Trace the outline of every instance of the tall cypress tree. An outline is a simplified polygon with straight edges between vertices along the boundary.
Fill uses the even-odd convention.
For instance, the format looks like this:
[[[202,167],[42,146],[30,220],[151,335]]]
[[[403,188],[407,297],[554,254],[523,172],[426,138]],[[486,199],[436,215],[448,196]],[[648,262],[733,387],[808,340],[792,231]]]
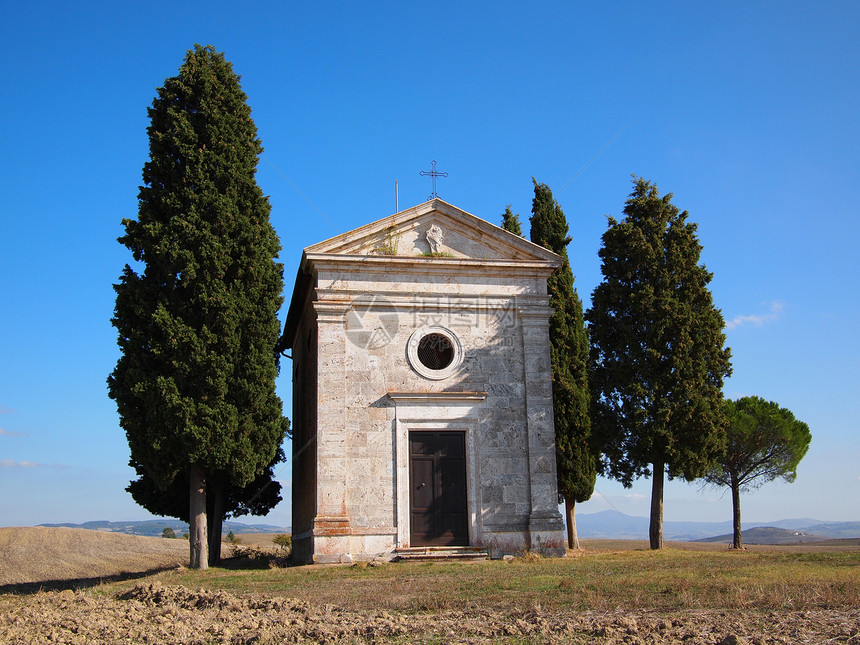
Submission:
[[[177,477],[188,477],[191,567],[204,568],[208,565],[206,516],[207,500],[217,517],[223,516],[223,499],[206,500],[207,482],[216,481],[243,487],[265,472],[273,462],[288,427],[275,387],[277,367],[274,349],[279,336],[278,311],[282,303],[282,265],[275,261],[281,246],[269,219],[270,207],[254,178],[261,147],[246,98],[231,64],[210,46],[194,46],[187,54],[177,76],[166,79],[149,110],[149,160],[144,165],[137,220],[124,219],[125,235],[118,240],[130,250],[141,274],[127,264],[119,280],[113,322],[122,354],[107,383],[129,442],[132,462],[141,466],[159,489],[167,491]]]
[[[548,279],[547,288],[554,313],[550,319],[550,333],[553,397],[559,494],[564,498],[568,525],[568,547],[579,548],[576,529],[575,503],[587,501],[591,497],[596,482],[597,456],[591,437],[591,427],[589,405],[589,388],[587,380],[588,339],[584,323],[582,304],[574,285],[574,280],[566,249],[572,238],[568,236],[569,227],[565,215],[546,184],[538,184],[533,177],[534,193],[530,230],[531,241],[561,256],[563,261],[562,267]]]
[[[625,219],[619,222],[610,217],[600,252],[603,280],[593,292],[592,306],[586,315],[591,342],[590,359],[595,432],[604,456],[603,470],[628,488],[640,476],[653,476],[649,538],[653,549],[662,548],[663,488],[665,474],[690,481],[702,476],[724,446],[723,379],[730,374],[730,351],[724,347],[723,316],[714,305],[708,284],[713,276],[699,262],[701,250],[695,224],[687,222],[688,212],[680,212],[671,202],[672,194],[661,197],[656,186],[642,179],[634,179],[634,189],[624,207]]]

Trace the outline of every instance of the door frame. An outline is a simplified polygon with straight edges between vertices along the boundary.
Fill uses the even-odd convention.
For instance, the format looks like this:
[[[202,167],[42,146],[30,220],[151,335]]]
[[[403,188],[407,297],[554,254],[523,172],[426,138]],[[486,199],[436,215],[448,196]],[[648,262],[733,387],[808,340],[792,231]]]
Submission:
[[[394,448],[395,474],[393,483],[395,504],[394,514],[397,531],[397,548],[410,546],[411,532],[409,432],[414,431],[442,432],[456,431],[465,433],[468,542],[472,545],[479,541],[481,532],[479,495],[480,470],[476,437],[486,397],[486,392],[440,392],[436,393],[388,393],[395,406],[394,431],[395,435]]]

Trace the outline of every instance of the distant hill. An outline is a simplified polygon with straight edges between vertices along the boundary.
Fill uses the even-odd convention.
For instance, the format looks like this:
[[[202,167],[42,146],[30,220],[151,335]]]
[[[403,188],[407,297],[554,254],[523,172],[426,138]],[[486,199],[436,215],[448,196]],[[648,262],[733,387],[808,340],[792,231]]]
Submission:
[[[805,530],[822,535],[834,538],[860,538],[860,522],[843,522],[841,523],[824,523],[814,524],[806,527]]]
[[[579,537],[585,539],[635,539],[639,540],[648,539],[649,517],[626,515],[617,511],[608,510],[596,513],[577,515],[577,527]],[[811,518],[796,518],[764,523],[745,520],[744,525],[750,528],[743,532],[745,542],[747,531],[764,526],[792,533],[796,532],[806,535],[815,536],[819,539],[860,538],[860,522],[825,522]],[[707,540],[731,542],[732,522],[730,520],[721,522],[696,522],[664,521],[664,539],[671,541],[692,541]],[[775,542],[748,542],[752,544],[779,544],[787,542],[777,541]],[[767,539],[767,533],[755,534],[754,539]],[[772,533],[773,539],[785,539],[776,533]],[[804,541],[812,541],[802,536]]]
[[[806,532],[769,526],[752,528],[742,531],[742,543],[752,545],[768,545],[791,544],[826,541],[830,537]],[[721,543],[732,543],[734,534],[729,534],[696,540],[698,542]]]
[[[91,521],[80,524],[68,523],[40,524],[39,526],[53,528],[63,527],[95,530],[133,535],[160,537],[165,528],[172,528],[177,535],[182,535],[188,531],[188,524],[172,518],[154,520],[118,522],[108,521]],[[233,521],[224,521],[223,526],[223,535],[232,530],[234,534],[253,533],[290,533],[290,528],[264,524],[255,524],[251,525]]]
[[[617,511],[609,510],[596,513],[577,515],[577,528],[579,537],[586,539],[632,539],[639,540],[648,538],[649,524],[649,517],[625,515]],[[691,541],[724,533],[732,530],[732,522],[697,522],[663,521],[664,539],[675,541]]]
[[[753,540],[766,540],[770,534],[774,542],[754,542],[747,538],[747,532],[761,528],[785,530],[786,534],[797,532],[804,541],[812,541],[805,535],[814,536],[818,539],[835,539],[860,538],[860,522],[825,522],[811,518],[797,518],[765,523],[745,522],[744,541],[753,544],[783,544],[785,537],[778,533],[753,533]],[[649,517],[627,515],[611,510],[596,513],[577,515],[578,536],[583,539],[623,539],[640,540],[648,538]],[[178,536],[188,531],[188,525],[172,518],[122,522],[102,521],[93,521],[81,523],[43,524],[39,526],[78,528],[145,536],[161,536],[164,528],[172,528]],[[719,522],[696,522],[664,521],[664,539],[671,541],[721,541],[731,542],[732,521]],[[225,535],[232,530],[235,535],[246,533],[290,533],[290,528],[264,524],[248,524],[232,521],[226,521],[222,530]]]

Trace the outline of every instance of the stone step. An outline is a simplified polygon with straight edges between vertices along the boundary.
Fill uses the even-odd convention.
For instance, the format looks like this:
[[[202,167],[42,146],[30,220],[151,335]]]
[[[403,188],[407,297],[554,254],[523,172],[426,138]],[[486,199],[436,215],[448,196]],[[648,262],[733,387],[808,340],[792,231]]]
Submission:
[[[489,555],[486,549],[478,547],[452,546],[424,546],[420,547],[409,547],[396,549],[394,553],[394,561],[433,560],[484,560],[489,559]]]

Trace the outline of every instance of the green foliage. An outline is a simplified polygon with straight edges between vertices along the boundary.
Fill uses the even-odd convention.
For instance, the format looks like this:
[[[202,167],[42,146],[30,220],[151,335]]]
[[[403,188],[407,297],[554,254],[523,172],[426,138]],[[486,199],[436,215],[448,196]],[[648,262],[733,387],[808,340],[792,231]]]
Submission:
[[[727,442],[726,447],[704,477],[706,481],[716,486],[736,487],[741,491],[752,490],[779,477],[789,483],[795,480],[797,466],[808,450],[811,440],[811,434],[807,424],[796,419],[791,411],[759,397],[744,397],[738,400],[725,402],[728,425],[726,433]]]
[[[283,450],[279,447],[273,460],[252,482],[243,487],[231,484],[228,478],[218,473],[211,473],[207,478],[207,517],[211,529],[215,510],[213,504],[216,494],[216,489],[221,488],[223,496],[222,520],[247,515],[264,516],[281,501],[281,485],[274,477],[273,468],[285,458]],[[188,523],[189,515],[188,473],[186,468],[165,488],[160,488],[143,466],[132,459],[130,463],[139,477],[130,483],[126,489],[137,503],[154,515],[174,517]]]
[[[704,476],[705,481],[716,486],[725,486],[731,489],[733,512],[733,546],[738,549],[742,548],[740,493],[760,486],[777,478],[781,478],[788,482],[794,482],[797,465],[806,453],[811,441],[811,435],[807,424],[795,419],[794,415],[788,410],[758,397],[745,397],[735,401],[726,401],[724,405],[728,424],[725,449],[712,464]]]
[[[506,206],[505,211],[502,216],[502,220],[501,227],[506,230],[519,236],[523,236],[522,228],[519,214],[512,213],[510,204]]]
[[[163,538],[174,539],[177,537],[174,530],[170,527],[165,527],[162,532],[162,536]]]
[[[531,241],[561,256],[563,261],[562,267],[548,279],[547,288],[554,313],[550,320],[551,360],[559,493],[567,499],[582,502],[590,498],[596,481],[597,457],[591,438],[591,425],[589,413],[589,390],[587,376],[588,339],[584,324],[582,304],[575,287],[566,247],[572,239],[567,235],[569,228],[564,214],[547,185],[537,183],[533,177],[534,195],[531,222]]]
[[[634,189],[626,203],[623,222],[610,217],[601,252],[603,280],[593,292],[591,309],[586,314],[591,342],[590,359],[595,431],[604,455],[602,470],[628,487],[635,478],[650,474],[649,464],[656,464],[662,482],[664,464],[670,476],[692,480],[701,476],[724,447],[722,392],[723,378],[730,374],[730,351],[724,347],[723,319],[707,288],[712,276],[699,262],[701,247],[696,236],[696,225],[687,222],[688,212],[680,212],[671,202],[671,193],[661,197],[656,186],[642,179],[634,179]]]
[[[287,534],[278,534],[273,537],[272,542],[285,554],[289,554],[291,550],[292,546],[291,541],[291,535]]]
[[[241,540],[236,536],[232,530],[230,530],[227,535],[226,538],[229,543],[234,545],[239,544],[240,544]]]
[[[176,480],[187,477],[192,464],[202,467],[210,478],[241,489],[259,478],[274,461],[288,428],[275,387],[277,364],[274,350],[281,329],[276,315],[282,303],[282,265],[276,262],[281,245],[269,220],[270,206],[254,178],[261,147],[246,98],[230,63],[212,48],[197,45],[187,54],[177,76],[166,79],[149,110],[149,160],[144,165],[137,220],[124,219],[125,235],[118,240],[131,251],[137,267],[126,266],[117,285],[114,318],[121,356],[108,381],[109,394],[115,401],[130,446],[132,463],[159,491],[168,491]]]
[[[397,255],[399,246],[399,235],[393,226],[386,229],[384,239],[376,246],[371,251],[380,255],[395,256]]]
[[[455,256],[449,252],[443,251],[438,251],[434,252],[430,251],[431,252],[423,252],[419,254],[419,257],[440,258],[452,258]]]

